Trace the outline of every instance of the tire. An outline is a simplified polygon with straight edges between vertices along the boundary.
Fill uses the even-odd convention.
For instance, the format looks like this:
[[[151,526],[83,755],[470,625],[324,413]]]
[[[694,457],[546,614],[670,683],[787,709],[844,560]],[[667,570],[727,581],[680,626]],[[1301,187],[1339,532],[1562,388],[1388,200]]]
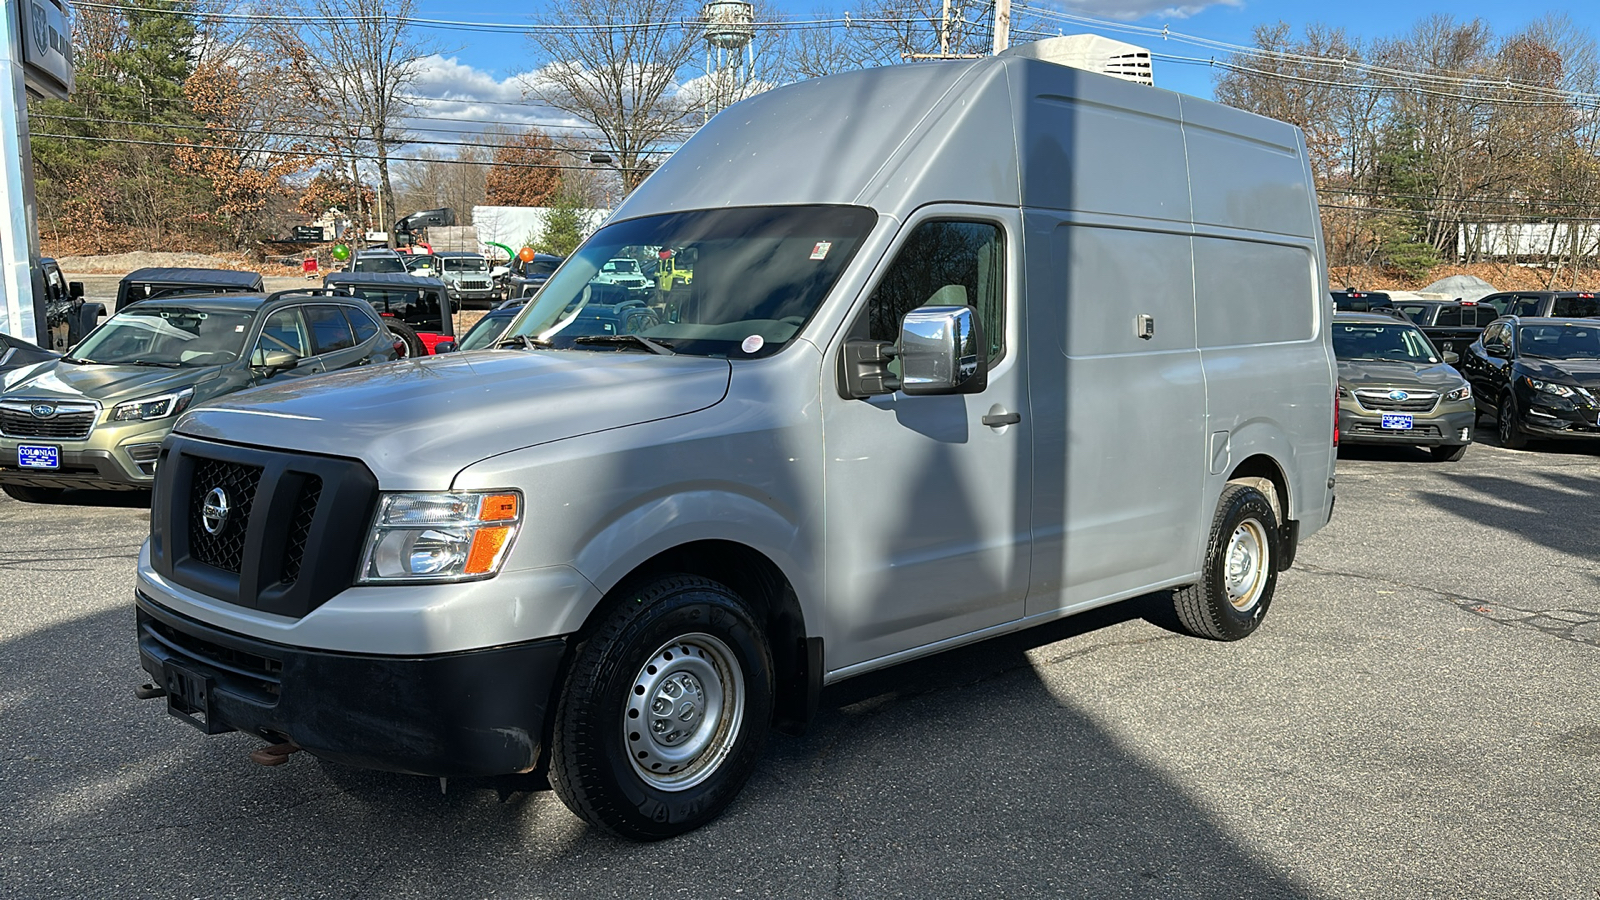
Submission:
[[[10,484],[2,484],[0,488],[6,495],[18,501],[32,503],[52,503],[58,501],[64,492],[64,489]]]
[[[1174,591],[1173,599],[1176,615],[1185,629],[1196,636],[1223,641],[1239,640],[1253,633],[1264,618],[1273,597],[1277,574],[1279,529],[1269,501],[1257,488],[1231,482],[1224,488],[1210,531],[1201,582]]]
[[[1503,448],[1517,450],[1526,447],[1528,440],[1526,434],[1521,430],[1515,398],[1511,396],[1508,389],[1499,406],[1496,419],[1499,442]]]
[[[427,349],[415,331],[407,325],[401,322],[385,318],[384,323],[385,327],[395,336],[401,339],[406,346],[406,356],[412,358],[421,357],[427,355]]]
[[[760,757],[770,723],[774,690],[771,654],[759,625],[740,597],[717,582],[695,576],[675,575],[658,578],[620,593],[619,601],[576,647],[556,707],[550,751],[550,783],[563,802],[583,820],[616,836],[636,840],[657,840],[684,833],[714,819],[738,794]],[[674,718],[651,716],[664,707]],[[715,707],[717,715],[694,715]]]
[[[1428,448],[1432,459],[1437,462],[1455,462],[1461,460],[1467,452],[1468,444],[1460,445],[1441,445]]]

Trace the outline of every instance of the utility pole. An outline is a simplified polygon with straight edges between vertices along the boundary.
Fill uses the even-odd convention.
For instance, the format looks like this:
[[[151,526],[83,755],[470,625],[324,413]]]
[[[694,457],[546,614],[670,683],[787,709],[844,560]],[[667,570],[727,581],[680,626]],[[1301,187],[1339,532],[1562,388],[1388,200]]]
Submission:
[[[940,56],[947,56],[949,52],[949,30],[950,10],[951,0],[943,0],[943,6],[940,33]]]
[[[1011,11],[1010,0],[996,0],[994,19],[994,31],[993,52],[997,54],[1009,48],[1009,35]]]

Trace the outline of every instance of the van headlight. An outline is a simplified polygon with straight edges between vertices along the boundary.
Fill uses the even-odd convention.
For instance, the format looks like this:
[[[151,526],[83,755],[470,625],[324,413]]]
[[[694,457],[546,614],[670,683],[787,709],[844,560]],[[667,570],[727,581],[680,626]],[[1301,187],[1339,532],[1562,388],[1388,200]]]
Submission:
[[[174,415],[187,407],[194,395],[194,388],[187,388],[176,392],[122,403],[113,408],[110,418],[111,422],[155,420]]]
[[[499,571],[519,528],[521,500],[519,491],[490,491],[482,492],[451,492],[383,493],[366,544],[359,583],[410,581],[455,581],[491,577]]]
[[[1472,398],[1472,391],[1470,385],[1468,384],[1447,393],[1444,398],[1448,401],[1463,401]]]

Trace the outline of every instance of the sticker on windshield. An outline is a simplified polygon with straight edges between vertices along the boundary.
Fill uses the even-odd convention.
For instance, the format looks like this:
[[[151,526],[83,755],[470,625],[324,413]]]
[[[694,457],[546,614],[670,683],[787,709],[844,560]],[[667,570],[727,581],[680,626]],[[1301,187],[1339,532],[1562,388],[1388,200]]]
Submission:
[[[816,243],[810,256],[810,260],[822,260],[826,258],[831,247],[831,242],[827,241],[821,241]]]
[[[750,335],[744,339],[741,345],[741,349],[748,354],[753,354],[760,350],[764,345],[764,339],[759,335]]]
[[[234,330],[236,333],[246,331],[246,326],[242,324],[235,326]]]

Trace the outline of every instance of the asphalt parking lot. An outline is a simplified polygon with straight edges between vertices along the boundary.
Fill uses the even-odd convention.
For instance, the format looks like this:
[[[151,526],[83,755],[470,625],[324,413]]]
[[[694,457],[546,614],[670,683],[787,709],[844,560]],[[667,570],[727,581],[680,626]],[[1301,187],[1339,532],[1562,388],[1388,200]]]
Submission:
[[[755,779],[719,822],[661,845],[630,845],[590,832],[549,793],[500,792],[490,783],[437,781],[354,770],[300,755],[274,770],[245,759],[259,741],[238,735],[208,738],[132,693],[143,680],[133,643],[132,566],[149,517],[136,496],[92,496],[75,505],[31,506],[0,498],[0,897],[713,897],[1600,898],[1600,454],[1587,448],[1545,447],[1519,453],[1477,444],[1460,463],[1433,463],[1421,451],[1347,448],[1341,458],[1335,522],[1305,543],[1262,630],[1243,643],[1218,644],[1177,635],[1158,595],[829,688],[814,728],[802,738],[773,735]]]

